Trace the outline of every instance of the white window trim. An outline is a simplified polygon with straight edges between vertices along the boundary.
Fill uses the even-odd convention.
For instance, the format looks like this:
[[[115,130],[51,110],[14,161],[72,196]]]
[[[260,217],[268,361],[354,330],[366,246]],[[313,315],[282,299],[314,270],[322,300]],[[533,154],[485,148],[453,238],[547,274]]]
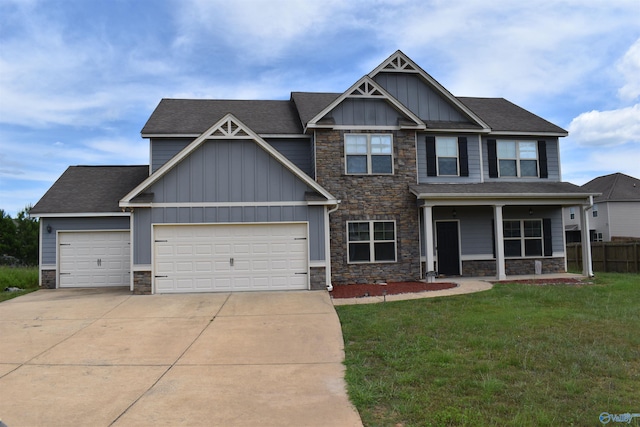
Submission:
[[[393,155],[394,147],[393,134],[389,133],[345,133],[343,139],[344,161],[344,167],[345,175],[353,175],[357,176],[372,175],[394,175],[395,171],[394,166],[394,153]],[[348,156],[362,155],[364,154],[347,154],[347,136],[351,135],[360,136],[367,136],[367,151],[366,155],[367,159],[367,173],[349,173],[347,167],[347,160]],[[391,140],[391,153],[387,155],[391,157],[391,173],[372,173],[372,164],[371,160],[373,156],[388,156],[385,154],[371,154],[371,138],[375,136],[388,136]]]
[[[452,177],[456,176],[460,176],[460,156],[458,142],[458,138],[454,137],[442,137],[436,136],[436,141],[435,143],[436,147],[435,152],[436,150],[436,172],[437,176]],[[456,174],[440,174],[439,159],[441,158],[453,158],[449,156],[438,156],[438,139],[443,139],[441,138],[454,139],[456,151],[456,157],[455,155],[456,163]]]
[[[540,164],[538,148],[536,141],[524,140],[510,140],[505,139],[501,140],[497,140],[496,149],[497,162],[498,176],[502,178],[500,164],[500,160],[516,160],[516,177],[521,178],[540,178]],[[521,160],[527,161],[528,160],[535,160],[533,159],[520,159],[520,143],[534,143],[536,150],[536,176],[521,176]],[[516,146],[516,157],[514,158],[500,157],[499,152],[499,146],[501,142],[514,142]],[[504,178],[514,178],[514,176],[508,175]]]
[[[507,256],[505,251],[505,258],[510,259],[537,258],[544,257],[544,225],[542,219],[503,219],[503,228],[505,222],[519,222],[520,226],[520,237],[503,237],[503,241],[520,241],[520,256]],[[530,221],[540,222],[540,227],[541,233],[540,237],[525,237],[525,232],[524,223]],[[541,255],[532,255],[526,256],[525,245],[526,240],[541,240]]]
[[[346,222],[347,262],[349,264],[368,264],[391,263],[397,262],[397,229],[395,220],[352,220]],[[353,241],[349,240],[349,224],[353,223],[368,223],[369,225],[370,240],[368,241],[369,247],[370,261],[350,261],[350,243],[364,243],[367,241]],[[379,223],[381,222],[389,222],[393,223],[394,231],[394,240],[374,240],[374,223]],[[394,260],[375,261],[375,243],[389,243],[394,242]]]

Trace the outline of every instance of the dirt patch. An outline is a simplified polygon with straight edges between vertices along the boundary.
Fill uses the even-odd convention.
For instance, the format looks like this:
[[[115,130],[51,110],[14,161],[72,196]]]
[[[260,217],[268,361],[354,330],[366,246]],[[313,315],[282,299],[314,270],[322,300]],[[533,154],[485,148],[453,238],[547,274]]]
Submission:
[[[453,288],[458,285],[454,283],[435,283],[413,282],[392,282],[385,285],[379,284],[361,284],[339,285],[334,285],[333,290],[329,294],[334,298],[353,298],[373,296],[394,295],[398,294],[434,291]]]

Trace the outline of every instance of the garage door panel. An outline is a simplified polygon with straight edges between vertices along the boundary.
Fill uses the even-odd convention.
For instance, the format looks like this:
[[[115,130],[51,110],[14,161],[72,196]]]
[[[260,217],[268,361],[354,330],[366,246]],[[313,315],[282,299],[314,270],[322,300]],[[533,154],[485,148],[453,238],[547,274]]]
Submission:
[[[266,224],[174,225],[169,226],[157,225],[154,229],[155,275],[167,275],[167,278],[156,278],[156,292],[217,291],[261,290],[276,289],[308,289],[308,279],[306,274],[300,275],[295,273],[308,273],[307,225],[303,223],[292,224],[288,223]]]
[[[59,267],[59,279],[60,287],[90,287],[113,286],[128,286],[130,281],[130,233],[126,231],[95,231],[91,232],[59,232],[58,237],[59,249],[58,253]]]

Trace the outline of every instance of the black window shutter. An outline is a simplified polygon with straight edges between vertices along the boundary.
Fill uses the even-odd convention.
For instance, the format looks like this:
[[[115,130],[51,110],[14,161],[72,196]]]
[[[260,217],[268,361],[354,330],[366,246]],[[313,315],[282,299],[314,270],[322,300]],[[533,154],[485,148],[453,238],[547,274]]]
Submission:
[[[546,145],[546,141],[540,140],[538,143],[538,152],[539,162],[540,178],[548,178],[547,156]]]
[[[468,177],[469,175],[468,160],[467,139],[466,137],[459,137],[458,140],[459,164],[460,162],[460,176],[464,177]]]
[[[498,176],[497,148],[495,139],[488,139],[487,141],[488,151],[489,178],[497,178]]]
[[[426,139],[427,168],[427,176],[437,176],[436,159],[436,141],[434,136],[427,136]]]
[[[543,218],[543,236],[544,256],[552,256],[553,254],[552,236],[551,223],[551,218]]]

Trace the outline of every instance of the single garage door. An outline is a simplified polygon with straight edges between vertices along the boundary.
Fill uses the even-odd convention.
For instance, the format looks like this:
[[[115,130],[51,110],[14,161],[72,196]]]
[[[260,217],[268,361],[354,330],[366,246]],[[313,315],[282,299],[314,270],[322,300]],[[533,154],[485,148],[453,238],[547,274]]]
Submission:
[[[130,231],[94,231],[92,232],[60,232],[58,236],[59,248],[59,287],[93,287],[130,286]]]
[[[257,224],[177,225],[155,225],[154,230],[154,276],[155,292],[160,293],[276,290],[289,290],[308,289],[308,248],[306,223],[263,223]]]

